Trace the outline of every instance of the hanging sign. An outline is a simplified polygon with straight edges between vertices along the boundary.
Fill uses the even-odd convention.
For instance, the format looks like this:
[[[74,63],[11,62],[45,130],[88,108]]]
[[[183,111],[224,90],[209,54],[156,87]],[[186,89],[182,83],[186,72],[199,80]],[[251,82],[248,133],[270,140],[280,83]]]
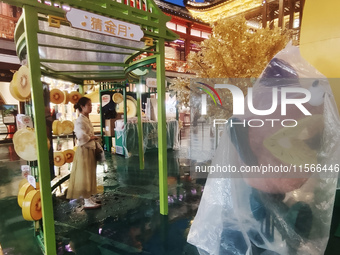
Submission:
[[[111,96],[109,95],[102,95],[102,106],[103,106],[107,105],[110,101],[111,100]]]
[[[155,78],[146,78],[146,86],[150,88],[157,88],[157,79]],[[167,86],[167,82],[165,79],[165,87]]]
[[[26,178],[30,175],[30,166],[28,165],[21,165],[22,175],[25,179]]]
[[[28,184],[29,182],[31,186],[32,185],[35,189],[36,187],[36,180],[34,176],[30,175],[27,176]]]
[[[89,31],[107,35],[131,40],[136,41],[140,41],[144,34],[140,27],[140,26],[133,24],[114,19],[99,15],[77,9],[72,8],[66,13],[66,17],[73,27]]]
[[[29,116],[22,114],[18,114],[16,117],[16,123],[18,131],[20,129],[22,129],[28,127],[33,128],[33,122],[30,116]]]
[[[150,88],[157,88],[157,79],[155,78],[146,78],[146,86]]]

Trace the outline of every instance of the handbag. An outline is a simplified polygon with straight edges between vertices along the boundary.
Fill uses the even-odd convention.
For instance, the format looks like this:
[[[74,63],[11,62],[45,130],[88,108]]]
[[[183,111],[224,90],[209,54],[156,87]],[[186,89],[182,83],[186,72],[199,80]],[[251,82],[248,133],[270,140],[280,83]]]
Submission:
[[[95,159],[98,161],[104,161],[105,159],[104,151],[101,145],[96,141],[95,144],[96,144],[95,153]]]

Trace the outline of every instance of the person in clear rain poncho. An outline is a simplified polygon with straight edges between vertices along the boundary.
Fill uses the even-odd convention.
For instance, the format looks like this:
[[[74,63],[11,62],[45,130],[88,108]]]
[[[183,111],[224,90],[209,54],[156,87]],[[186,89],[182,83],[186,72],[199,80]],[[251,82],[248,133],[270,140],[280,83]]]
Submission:
[[[237,172],[232,174],[220,173],[209,174],[198,211],[195,217],[188,236],[188,242],[196,246],[201,254],[239,254],[259,255],[272,254],[324,254],[328,240],[340,161],[340,149],[338,128],[339,124],[338,112],[331,89],[326,79],[302,58],[297,47],[289,45],[272,59],[252,88],[252,99],[253,109],[266,110],[273,108],[273,97],[277,94],[277,108],[268,115],[255,115],[250,108],[245,107],[245,115],[229,118],[211,165],[228,166],[236,166]],[[301,107],[287,102],[294,99],[304,99],[303,91],[309,91],[306,101]],[[290,92],[297,88],[296,93],[284,92],[287,87]],[[258,169],[259,173],[250,172],[251,169]],[[231,123],[246,123],[241,125],[231,125]],[[286,109],[285,115],[281,110]],[[282,102],[285,97],[288,101]],[[263,124],[260,128],[259,123]]]

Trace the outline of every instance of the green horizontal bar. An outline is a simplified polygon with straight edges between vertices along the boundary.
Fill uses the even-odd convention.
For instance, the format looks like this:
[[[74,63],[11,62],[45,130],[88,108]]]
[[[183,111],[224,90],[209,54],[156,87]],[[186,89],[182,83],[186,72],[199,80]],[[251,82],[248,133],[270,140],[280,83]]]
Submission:
[[[124,79],[126,78],[126,74],[122,71],[121,73],[117,73],[112,75],[109,75],[105,73],[96,75],[95,76],[90,78],[85,76],[83,78],[62,73],[60,72],[43,70],[41,71],[43,75],[51,77],[58,79],[65,80],[72,82],[76,84],[83,84],[84,79],[85,80],[90,80],[88,79],[94,80],[101,81],[101,80]]]
[[[90,78],[99,82],[111,81],[116,80],[121,80],[126,79],[126,75],[121,75],[123,76],[107,77],[92,77]],[[82,79],[85,80],[89,78],[87,77],[85,78]]]
[[[41,70],[46,72],[44,73],[56,73],[64,75],[68,75],[68,72],[73,73],[79,73],[77,74],[87,73],[91,74],[92,73],[97,73],[99,74],[104,73],[102,74],[110,73],[114,73],[112,72],[119,73],[124,73],[124,70],[106,70],[100,71],[96,70],[86,71],[81,70],[71,71],[58,71],[51,68],[50,67],[43,64],[40,65],[45,69],[43,69]]]
[[[156,62],[156,55],[152,56],[151,56],[132,62],[125,70],[125,72],[128,73],[136,69]]]
[[[43,44],[39,44],[39,46],[43,47],[54,48],[63,49],[72,50],[81,51],[90,52],[107,53],[112,54],[127,55],[131,55],[132,53],[125,52],[113,51],[98,50],[92,49],[85,49],[81,48],[69,47],[53,45]]]
[[[89,75],[96,75],[100,74],[107,75],[118,73],[121,74],[123,70],[114,70],[96,71],[87,71],[83,70],[85,71],[58,71],[59,74],[66,75],[83,75],[81,74]]]
[[[138,51],[140,52],[136,52],[129,57],[125,60],[125,63],[129,63],[133,61],[135,59],[140,55],[144,53],[145,52]],[[158,52],[156,52],[155,45],[154,46],[150,46],[147,48],[145,48],[149,50],[154,54],[158,54]]]
[[[41,59],[40,58],[41,62],[47,63],[51,63],[68,64],[85,65],[89,65],[106,66],[114,66],[127,67],[128,65],[124,63],[112,62],[97,62],[79,61],[66,60],[48,59]]]
[[[100,90],[101,94],[103,92],[109,92],[115,90],[124,88],[124,86],[119,86],[121,87],[116,87],[108,89]]]
[[[113,78],[120,77],[125,77],[125,73],[121,72],[123,73],[118,73],[110,75],[106,74],[104,74],[92,75],[91,77],[84,75],[86,74],[82,75],[81,74],[79,75],[73,75],[73,77],[82,79],[89,80],[93,79],[93,77],[97,77],[99,79]]]
[[[153,53],[153,51],[142,49],[144,48],[139,48],[126,46],[117,44],[112,44],[110,43],[93,40],[82,38],[77,37],[73,36],[65,35],[52,32],[45,31],[39,30],[39,32],[37,33],[44,34],[61,38],[64,38],[79,41],[96,44],[101,45],[109,46],[114,47],[131,50],[137,51],[148,52]]]

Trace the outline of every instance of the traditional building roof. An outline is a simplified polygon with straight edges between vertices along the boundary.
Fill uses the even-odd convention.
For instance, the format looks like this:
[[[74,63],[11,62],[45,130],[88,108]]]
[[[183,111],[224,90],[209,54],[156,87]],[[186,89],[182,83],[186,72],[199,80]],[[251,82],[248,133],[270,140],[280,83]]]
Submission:
[[[213,1],[198,2],[190,1],[186,1],[185,5],[190,12],[193,17],[198,18],[205,22],[211,23],[223,18],[225,18],[237,15],[241,13],[245,14],[247,12],[252,12],[250,13],[256,12],[256,14],[261,14],[261,7],[263,3],[263,0],[211,0]]]
[[[199,2],[184,0],[184,5],[194,9],[205,9],[213,7],[220,4],[225,3],[232,1],[233,0],[206,0],[203,2]]]
[[[270,21],[271,20],[278,18],[279,14],[280,5],[281,3],[283,7],[281,12],[283,16],[289,15],[292,13],[297,13],[301,11],[301,5],[303,5],[304,0],[287,1],[288,0],[206,0],[203,2],[195,2],[195,0],[184,0],[184,4],[192,16],[201,20],[208,23],[211,23],[223,18],[228,18],[233,17],[239,15],[244,15],[247,20],[256,20],[260,22],[264,20],[266,21],[270,18],[263,19],[264,9],[265,7],[267,9],[265,13],[271,13]]]
[[[191,21],[207,25],[208,24],[204,22],[200,19],[193,17],[191,13],[189,12],[187,8],[171,3],[159,0],[154,0],[154,1],[157,5],[164,13],[175,16]]]

